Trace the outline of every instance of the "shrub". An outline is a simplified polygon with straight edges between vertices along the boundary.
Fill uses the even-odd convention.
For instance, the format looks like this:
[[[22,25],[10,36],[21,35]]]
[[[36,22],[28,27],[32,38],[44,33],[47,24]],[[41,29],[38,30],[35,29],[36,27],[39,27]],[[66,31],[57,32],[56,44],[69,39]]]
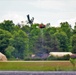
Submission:
[[[70,55],[65,55],[62,57],[57,57],[51,56],[46,59],[48,60],[69,60],[70,59]]]

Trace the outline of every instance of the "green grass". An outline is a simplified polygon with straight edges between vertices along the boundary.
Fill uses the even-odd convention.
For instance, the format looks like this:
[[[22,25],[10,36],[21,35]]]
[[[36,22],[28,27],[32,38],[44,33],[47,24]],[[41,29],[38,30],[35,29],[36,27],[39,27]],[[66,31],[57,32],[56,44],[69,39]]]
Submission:
[[[32,62],[28,61],[23,62],[25,61],[14,61],[16,62],[12,61],[14,62],[8,61],[10,62],[0,62],[0,70],[12,70],[16,71],[14,70],[18,71],[16,70],[20,71],[18,70],[25,71],[59,71],[57,70],[62,71],[68,71],[73,70],[73,66],[72,65],[69,61],[30,61]],[[75,69],[74,70],[76,70],[76,66]]]

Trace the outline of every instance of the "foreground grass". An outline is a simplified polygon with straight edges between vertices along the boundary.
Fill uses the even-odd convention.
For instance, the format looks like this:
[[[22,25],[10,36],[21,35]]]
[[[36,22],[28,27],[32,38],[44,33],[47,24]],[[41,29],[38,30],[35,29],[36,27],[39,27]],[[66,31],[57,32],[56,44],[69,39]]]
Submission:
[[[69,71],[76,70],[76,66],[74,69],[71,63],[69,62],[71,61],[14,61],[16,62],[12,61],[13,62],[10,61],[8,62],[0,62],[0,70],[12,70],[16,71],[14,70],[18,71],[16,70],[20,71],[18,70],[25,71]]]

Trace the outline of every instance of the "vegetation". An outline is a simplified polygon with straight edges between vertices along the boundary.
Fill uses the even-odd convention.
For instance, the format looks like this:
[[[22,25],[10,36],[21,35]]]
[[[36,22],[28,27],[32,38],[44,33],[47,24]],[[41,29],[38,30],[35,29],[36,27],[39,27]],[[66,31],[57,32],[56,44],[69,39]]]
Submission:
[[[35,54],[38,59],[38,57],[41,58],[45,58],[45,54],[47,54],[48,56],[49,52],[71,52],[76,53],[76,26],[74,26],[74,29],[72,28],[68,22],[66,22],[60,23],[60,27],[55,27],[47,26],[47,25],[43,28],[39,28],[39,24],[34,24],[30,26],[28,25],[19,25],[21,24],[16,25],[12,22],[14,21],[9,20],[5,20],[1,23],[0,24],[0,52],[1,52],[6,55],[8,59],[19,59],[23,60],[27,58],[31,58],[31,55]]]
[[[29,71],[27,70],[32,71],[72,71],[73,69],[73,68],[72,64],[68,61],[31,61],[33,62],[27,61],[21,61],[17,62],[19,61],[16,61],[12,62],[14,61],[10,62],[9,61],[7,62],[0,62],[0,71],[6,70],[10,71],[11,70],[16,71],[14,70],[19,71],[19,70],[22,71]],[[76,67],[74,67],[74,70],[76,70]]]
[[[73,70],[75,70],[76,60],[75,58],[70,58],[70,61],[73,66]]]

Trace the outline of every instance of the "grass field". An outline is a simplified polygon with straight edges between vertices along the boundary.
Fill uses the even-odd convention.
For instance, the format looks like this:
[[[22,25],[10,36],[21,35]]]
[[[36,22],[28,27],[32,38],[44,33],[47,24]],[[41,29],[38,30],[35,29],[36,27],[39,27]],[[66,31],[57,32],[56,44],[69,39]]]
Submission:
[[[69,71],[76,70],[76,67],[73,67],[71,63],[69,62],[71,61],[10,61],[6,62],[0,62],[0,70],[9,70],[20,71],[18,70],[25,71]]]

